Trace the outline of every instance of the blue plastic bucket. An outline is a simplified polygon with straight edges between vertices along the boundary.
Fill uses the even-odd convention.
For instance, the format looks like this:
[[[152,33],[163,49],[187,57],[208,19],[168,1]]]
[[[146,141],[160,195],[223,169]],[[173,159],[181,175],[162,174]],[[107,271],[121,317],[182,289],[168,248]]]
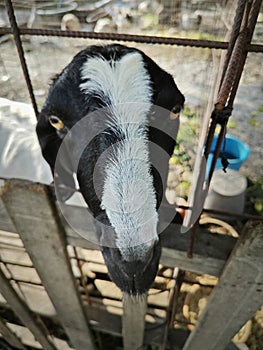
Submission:
[[[221,146],[221,152],[224,148],[224,154],[227,159],[229,163],[228,168],[236,170],[239,170],[244,161],[247,159],[250,153],[250,150],[248,145],[239,139],[233,136],[227,135],[225,141],[225,149],[224,146],[224,141]],[[208,157],[206,171],[207,175],[209,172],[211,167],[213,156],[218,138],[216,135],[213,139],[209,156]],[[220,156],[217,160],[215,168],[216,169],[222,168],[221,158]]]

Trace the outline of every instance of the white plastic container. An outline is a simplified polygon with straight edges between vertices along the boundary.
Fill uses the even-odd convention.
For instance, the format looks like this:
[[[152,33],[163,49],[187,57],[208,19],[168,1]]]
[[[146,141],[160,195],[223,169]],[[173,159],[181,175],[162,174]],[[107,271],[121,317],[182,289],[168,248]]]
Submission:
[[[205,209],[209,209],[218,210],[230,213],[242,214],[244,210],[245,200],[245,193],[247,186],[247,179],[243,176],[236,170],[228,169],[226,173],[221,169],[217,169],[214,173],[211,181],[209,190],[204,206]],[[224,217],[217,215],[212,215],[214,216],[222,218],[226,220],[231,220],[231,217]]]

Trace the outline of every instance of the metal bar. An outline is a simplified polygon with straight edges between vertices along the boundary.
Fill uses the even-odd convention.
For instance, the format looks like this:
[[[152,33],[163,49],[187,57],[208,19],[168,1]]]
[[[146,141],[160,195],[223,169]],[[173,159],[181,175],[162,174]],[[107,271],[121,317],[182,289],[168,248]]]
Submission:
[[[220,86],[214,110],[211,117],[217,112],[224,109],[226,105],[229,112],[231,111],[245,63],[248,51],[248,46],[251,41],[262,1],[260,0],[251,0],[247,1],[243,9],[244,4],[243,0],[239,0],[239,5],[242,7],[237,9],[237,13],[233,27],[225,64]],[[208,184],[210,183],[213,173],[215,165],[219,155],[222,142],[226,129],[227,116],[222,112],[222,116],[218,115],[216,120],[212,120],[208,133],[205,152],[206,157],[211,145],[211,139],[214,135],[216,123],[221,124],[221,128],[220,135],[217,142],[216,149],[213,156],[212,164],[208,180]],[[203,187],[203,182],[198,185]],[[240,31],[237,33],[237,28]],[[229,117],[231,113],[228,116]]]
[[[20,35],[50,36],[62,37],[71,38],[83,38],[90,39],[119,41],[143,43],[154,44],[173,45],[206,48],[221,49],[225,50],[228,49],[229,42],[227,42],[204,40],[181,38],[150,36],[132,35],[128,34],[110,33],[97,33],[93,32],[71,31],[54,30],[48,29],[26,28],[19,28]],[[263,52],[263,45],[259,44],[249,44],[247,48],[249,52]],[[0,28],[0,34],[12,34],[12,28]]]
[[[234,20],[233,29],[232,27],[231,36],[229,42],[228,50],[226,55],[221,79],[220,86],[221,87],[222,82],[226,72],[231,56],[237,38],[240,30],[246,6],[247,0],[238,0],[237,5],[236,12]]]
[[[234,83],[237,78],[237,74],[239,70],[239,66],[241,68],[244,61],[242,58],[244,57],[246,51],[246,47],[245,43],[247,38],[246,31],[242,31],[244,32],[240,33],[236,42],[227,68],[219,91],[217,99],[216,106],[218,105],[225,106],[229,97],[232,88]]]
[[[217,110],[221,110],[227,103],[227,107],[231,109],[234,101],[247,56],[248,51],[247,48],[247,44],[251,42],[258,15],[262,1],[260,0],[250,1],[246,2],[246,8],[243,9],[244,4],[242,0],[240,0],[239,5],[243,8],[237,9],[237,15],[235,19],[236,23],[234,23],[231,42],[229,46],[225,67],[215,108]],[[226,125],[224,121],[217,120],[221,124],[221,128],[213,158],[208,180],[208,183],[210,183],[218,156],[220,152],[220,148],[226,131]],[[211,122],[211,127],[213,127],[213,132],[209,131],[210,139],[212,134],[214,134],[214,127]],[[239,27],[240,32],[236,33]],[[240,18],[242,14],[243,18]],[[207,148],[206,153],[207,155]]]
[[[12,2],[11,0],[5,0],[6,7],[9,18],[10,24],[12,29],[12,33],[14,37],[15,42],[21,65],[25,79],[28,89],[30,97],[36,117],[38,117],[38,109],[35,98],[31,81],[27,66],[22,43],[20,36],[20,30],[18,27],[15,16],[13,7]]]
[[[246,37],[246,42],[249,43],[252,39],[257,20],[261,5],[262,1],[263,0],[256,0],[254,1],[252,0],[250,10],[247,14],[245,23]],[[232,107],[236,94],[242,74],[245,63],[249,50],[247,48],[240,59],[240,66],[237,72],[235,81],[233,85],[229,99],[228,106]]]
[[[172,45],[191,46],[195,46],[207,48],[226,49],[228,45],[228,43],[217,41],[202,40],[181,38],[165,37],[138,35],[115,33],[104,33],[77,31],[67,31],[56,29],[49,29],[27,28],[20,28],[20,34],[26,35],[55,36],[59,37],[78,38],[103,39],[104,40],[129,41],[142,43],[161,44]],[[0,30],[0,33],[10,33],[7,27]]]

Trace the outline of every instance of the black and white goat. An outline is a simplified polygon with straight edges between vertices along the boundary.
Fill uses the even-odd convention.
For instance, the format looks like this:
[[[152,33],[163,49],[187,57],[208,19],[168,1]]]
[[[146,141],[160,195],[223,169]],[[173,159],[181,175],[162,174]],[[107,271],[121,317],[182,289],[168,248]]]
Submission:
[[[141,294],[147,291],[156,276],[160,254],[160,246],[158,234],[158,208],[163,200],[168,171],[168,162],[175,145],[175,139],[171,136],[176,135],[178,121],[170,117],[170,112],[178,113],[184,104],[184,97],[178,89],[172,77],[141,51],[117,44],[105,46],[91,46],[77,54],[72,61],[53,81],[45,104],[40,114],[37,126],[37,133],[44,157],[53,169],[63,177],[66,186],[74,186],[73,172],[76,174],[80,190],[95,219],[96,232],[101,243],[101,249],[112,280],[125,292],[133,294]],[[57,160],[60,147],[67,137],[69,141],[67,146],[68,154]]]

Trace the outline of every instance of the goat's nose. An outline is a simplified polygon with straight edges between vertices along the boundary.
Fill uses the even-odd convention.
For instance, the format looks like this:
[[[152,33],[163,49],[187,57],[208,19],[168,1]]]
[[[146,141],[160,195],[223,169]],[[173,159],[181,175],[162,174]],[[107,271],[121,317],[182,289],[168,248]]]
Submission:
[[[152,240],[145,243],[144,242],[143,248],[140,252],[140,254],[139,255],[137,250],[135,249],[139,247],[133,247],[133,249],[129,252],[129,256],[127,261],[125,257],[120,261],[121,267],[124,272],[129,276],[136,279],[141,278],[149,270],[149,267],[152,263],[154,259],[154,255],[156,254],[155,249],[158,244],[159,240],[158,239],[156,240]],[[138,257],[135,259],[131,257],[136,257],[134,256]]]

